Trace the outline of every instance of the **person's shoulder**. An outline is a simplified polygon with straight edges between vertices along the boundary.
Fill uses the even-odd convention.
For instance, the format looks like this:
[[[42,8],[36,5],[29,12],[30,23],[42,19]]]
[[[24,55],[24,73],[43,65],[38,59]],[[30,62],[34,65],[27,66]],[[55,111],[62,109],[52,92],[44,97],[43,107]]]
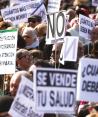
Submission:
[[[88,54],[83,57],[85,58],[95,58],[92,54]]]

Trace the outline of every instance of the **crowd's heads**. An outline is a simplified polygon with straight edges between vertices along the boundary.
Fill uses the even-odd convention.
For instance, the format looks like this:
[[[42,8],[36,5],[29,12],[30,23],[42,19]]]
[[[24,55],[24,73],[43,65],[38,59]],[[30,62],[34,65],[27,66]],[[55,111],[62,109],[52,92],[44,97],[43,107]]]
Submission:
[[[20,82],[22,77],[23,76],[31,80],[32,82],[33,80],[30,73],[26,71],[19,71],[14,74],[13,75],[10,81],[10,92],[12,96],[15,96],[17,92],[19,85]]]

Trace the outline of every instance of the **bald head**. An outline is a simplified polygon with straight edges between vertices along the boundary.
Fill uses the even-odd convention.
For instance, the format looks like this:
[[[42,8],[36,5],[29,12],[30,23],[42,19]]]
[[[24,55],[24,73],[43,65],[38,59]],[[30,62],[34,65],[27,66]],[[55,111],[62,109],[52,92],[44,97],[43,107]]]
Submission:
[[[14,74],[13,75],[10,81],[10,92],[12,96],[15,96],[17,92],[19,85],[19,84],[21,80],[22,76],[24,76],[29,79],[32,80],[30,73],[26,71],[19,71]]]

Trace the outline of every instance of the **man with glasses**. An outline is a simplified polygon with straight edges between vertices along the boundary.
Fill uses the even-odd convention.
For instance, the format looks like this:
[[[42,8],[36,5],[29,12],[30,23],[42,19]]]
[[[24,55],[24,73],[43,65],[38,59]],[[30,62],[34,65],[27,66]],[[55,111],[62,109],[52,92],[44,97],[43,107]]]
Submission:
[[[19,49],[18,51],[17,49],[16,56],[16,71],[26,70],[30,69],[29,68],[32,64],[32,57],[29,51],[25,49]]]
[[[30,27],[34,28],[39,24],[41,23],[42,19],[39,15],[34,15],[28,18],[28,27]]]

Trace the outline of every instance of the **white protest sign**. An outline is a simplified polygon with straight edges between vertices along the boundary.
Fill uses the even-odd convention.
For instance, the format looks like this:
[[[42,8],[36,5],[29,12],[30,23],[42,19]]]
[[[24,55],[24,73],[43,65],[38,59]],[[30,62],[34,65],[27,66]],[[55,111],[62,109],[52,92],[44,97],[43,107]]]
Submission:
[[[48,24],[47,22],[48,25],[47,28],[46,40],[46,44],[49,44],[54,43],[59,40],[62,40],[64,38],[65,34],[65,29],[66,25],[64,24],[66,24],[68,20],[65,20],[69,18],[68,15],[67,16],[65,11],[59,11],[61,12],[52,13],[47,15]]]
[[[0,30],[0,74],[11,74],[15,73],[16,61],[16,54],[17,42],[17,38],[18,32],[15,28],[15,30]]]
[[[56,113],[54,112],[61,113],[74,113],[75,100],[76,92],[77,72],[74,70],[69,70],[57,69],[41,68],[37,68],[35,72],[34,73],[34,79],[35,89],[36,89],[34,94],[35,98],[35,109],[37,112],[52,113]]]
[[[92,0],[92,6],[93,6],[97,7],[98,5],[98,0]]]
[[[38,114],[34,112],[34,107],[35,109],[34,104],[34,93],[33,86],[33,82],[32,82],[28,79],[24,77],[22,77],[21,82],[20,82],[17,94],[15,97],[13,102],[9,111],[9,114],[13,116],[11,117],[42,117],[42,114]]]
[[[1,9],[1,13],[4,19],[4,20],[8,20],[12,21],[14,25],[17,25],[22,22],[27,22],[28,17],[30,17],[30,16],[35,14],[41,16],[42,18],[42,20],[46,21],[47,20],[46,17],[46,10],[44,4],[40,2],[36,1],[32,1],[30,2],[24,3],[20,5],[15,6],[6,8],[5,9]]]
[[[60,4],[61,0],[48,0],[48,4],[47,11],[49,13],[58,12],[60,7]]]
[[[64,41],[63,46],[61,50],[60,59],[64,59],[61,61],[77,61],[77,57],[78,47],[78,43],[79,37],[73,36],[66,36],[64,39]]]
[[[30,2],[32,0],[10,0],[10,6],[17,5],[18,5],[25,2]]]
[[[80,14],[79,17],[79,36],[80,36],[86,39],[90,40],[90,34],[93,27],[95,27],[95,21],[91,19],[88,17],[84,16]]]
[[[98,102],[98,59],[85,58],[81,58],[79,64],[78,74],[77,81],[77,100],[81,100],[93,102]]]

